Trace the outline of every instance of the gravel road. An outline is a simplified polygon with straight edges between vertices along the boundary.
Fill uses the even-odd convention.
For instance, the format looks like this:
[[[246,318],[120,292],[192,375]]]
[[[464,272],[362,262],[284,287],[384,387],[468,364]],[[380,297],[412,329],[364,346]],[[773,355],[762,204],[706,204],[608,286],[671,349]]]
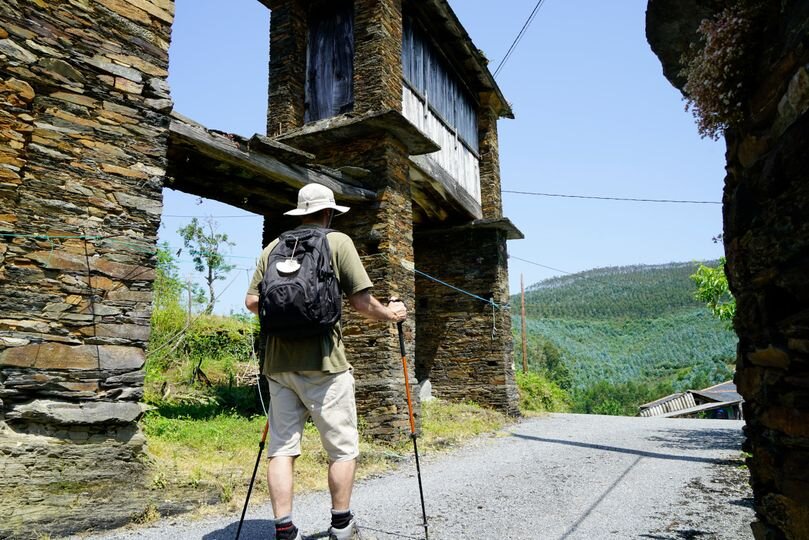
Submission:
[[[497,434],[483,437],[449,453],[420,455],[430,539],[659,539],[741,540],[753,538],[748,524],[754,519],[746,472],[739,462],[743,423],[738,421],[614,417],[589,415],[553,414],[520,422]],[[424,538],[414,463],[408,463],[394,473],[357,483],[352,504],[365,539]],[[239,514],[191,522],[180,515],[137,530],[123,530],[96,536],[84,536],[88,540],[173,539],[229,540],[235,537]],[[328,523],[329,501],[327,493],[312,493],[296,498],[294,521],[311,538],[324,538]],[[271,508],[267,506],[249,508],[241,538],[245,540],[272,540]]]

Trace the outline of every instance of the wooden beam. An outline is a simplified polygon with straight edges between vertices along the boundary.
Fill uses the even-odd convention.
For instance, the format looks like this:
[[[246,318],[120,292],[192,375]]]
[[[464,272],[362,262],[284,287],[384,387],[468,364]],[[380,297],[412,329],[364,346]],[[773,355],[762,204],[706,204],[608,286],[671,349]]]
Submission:
[[[315,155],[295,148],[259,134],[255,134],[248,142],[248,149],[256,148],[266,154],[293,164],[306,164],[315,161]]]
[[[482,219],[482,212],[481,205],[453,178],[432,158],[428,156],[411,156],[410,159],[411,164],[421,171],[426,177],[438,184],[439,190],[443,192],[451,198],[449,202],[462,209],[474,219]]]
[[[374,201],[377,197],[376,192],[342,183],[322,173],[299,165],[287,164],[271,156],[255,151],[242,149],[239,144],[226,137],[213,134],[203,128],[174,119],[170,123],[170,145],[172,140],[190,145],[202,155],[221,161],[250,172],[257,176],[273,182],[280,182],[298,189],[306,184],[317,183],[332,189],[336,198],[351,201]]]
[[[426,236],[460,231],[479,230],[490,229],[499,230],[505,233],[507,240],[515,240],[524,239],[523,233],[507,218],[500,218],[498,219],[483,219],[477,220],[461,225],[431,229],[420,230],[415,233],[418,236]]]

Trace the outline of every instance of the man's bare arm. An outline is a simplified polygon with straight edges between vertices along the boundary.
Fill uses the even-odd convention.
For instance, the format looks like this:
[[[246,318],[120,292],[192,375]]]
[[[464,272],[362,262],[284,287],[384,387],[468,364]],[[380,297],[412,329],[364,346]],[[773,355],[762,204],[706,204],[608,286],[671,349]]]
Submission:
[[[407,310],[403,302],[393,300],[386,306],[379,302],[367,289],[356,293],[349,297],[349,302],[352,307],[361,314],[366,317],[374,320],[394,322],[404,321],[407,316]]]
[[[258,315],[259,309],[258,310],[259,303],[259,296],[255,295],[247,294],[245,298],[245,305],[248,310],[253,313]]]
[[[407,310],[404,304],[399,301],[392,301],[386,306],[377,300],[368,290],[363,290],[349,297],[349,302],[353,308],[365,317],[375,320],[397,322],[405,320],[407,316]],[[254,314],[258,314],[259,296],[248,294],[245,298],[245,305],[248,310]]]

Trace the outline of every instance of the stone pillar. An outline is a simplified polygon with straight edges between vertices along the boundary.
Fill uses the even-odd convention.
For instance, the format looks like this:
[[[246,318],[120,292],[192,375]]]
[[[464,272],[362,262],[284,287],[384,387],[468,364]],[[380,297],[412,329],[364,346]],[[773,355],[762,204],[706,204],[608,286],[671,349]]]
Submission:
[[[417,375],[419,382],[429,378],[435,396],[458,401],[470,400],[509,414],[519,414],[517,393],[513,367],[513,349],[510,312],[509,308],[495,309],[484,301],[463,294],[422,276],[417,276],[416,283],[418,315]],[[468,226],[417,234],[415,248],[416,268],[440,280],[502,306],[508,305],[507,234],[501,229]],[[497,129],[498,114],[486,104],[495,96],[482,95],[479,116],[481,203],[484,220],[499,220],[503,217],[502,208]]]
[[[303,0],[272,0],[271,4],[269,87],[269,95],[267,129],[267,135],[273,137],[303,125],[305,94],[307,41],[307,12]]]
[[[354,111],[358,116],[371,111],[402,110],[402,39],[403,25],[401,0],[355,0],[355,22]]]
[[[378,202],[371,205],[355,206],[346,214],[335,219],[332,227],[351,235],[374,286],[372,293],[383,302],[394,296],[402,299],[410,310],[411,316],[405,325],[411,385],[415,384],[413,373],[414,360],[412,346],[415,340],[414,305],[415,286],[413,273],[402,266],[413,261],[412,205],[408,172],[409,167],[406,147],[392,137],[382,134],[375,138],[356,139],[317,151],[320,161],[330,166],[359,165],[371,171],[367,187],[378,192]],[[345,305],[343,320],[343,333],[349,358],[355,369],[358,412],[367,425],[366,433],[374,437],[391,440],[406,436],[409,432],[404,380],[396,325],[382,322],[369,322]],[[418,413],[418,401],[414,395],[415,405]]]
[[[482,96],[482,103],[478,116],[479,148],[480,158],[481,208],[484,219],[498,219],[503,217],[499,152],[499,145],[497,125],[498,117],[497,112],[482,104],[491,100],[493,96]]]
[[[134,3],[93,0],[87,2],[14,0],[0,4],[0,319],[0,490],[0,537],[28,538],[38,532],[64,533],[127,520],[147,503],[143,500],[111,501],[102,486],[136,486],[141,479],[144,438],[137,427],[144,374],[144,347],[148,340],[157,229],[160,219],[170,97],[166,82],[173,1],[155,0]],[[81,488],[90,482],[99,487],[90,495]],[[87,511],[103,503],[105,512]]]
[[[425,277],[416,276],[416,293],[418,300],[417,332],[420,337],[416,350],[418,380],[430,379],[434,396],[456,401],[470,400],[512,415],[520,414],[513,367],[513,345],[508,288],[506,240],[505,232],[495,229],[460,228],[416,234],[416,267],[427,274],[485,299],[491,299],[503,309],[495,309],[488,303],[456,291]]]
[[[805,55],[799,64],[790,66],[787,86],[775,78],[766,81],[780,88],[779,108],[768,119],[769,127],[763,137],[757,132],[728,137],[728,165],[724,199],[724,236],[729,284],[738,303],[734,325],[739,337],[736,383],[745,400],[744,409],[751,478],[759,521],[752,526],[757,539],[809,538],[809,385],[809,220],[809,180],[806,172],[809,168],[809,74],[805,64],[809,57]],[[803,31],[809,30],[809,19],[804,19]]]
[[[787,0],[761,4],[763,20],[754,22],[755,39],[744,39],[755,61],[747,64],[749,85],[744,100],[745,122],[726,133],[727,161],[723,207],[727,277],[737,303],[734,327],[739,337],[735,381],[744,401],[746,443],[757,521],[752,525],[756,540],[809,539],[809,367],[809,211],[809,153],[809,53],[805,45],[809,29],[809,0]],[[647,11],[647,36],[671,81],[682,88],[678,60],[693,38],[701,17],[694,18],[694,10],[679,1],[654,0]],[[701,9],[714,7],[702,2]]]

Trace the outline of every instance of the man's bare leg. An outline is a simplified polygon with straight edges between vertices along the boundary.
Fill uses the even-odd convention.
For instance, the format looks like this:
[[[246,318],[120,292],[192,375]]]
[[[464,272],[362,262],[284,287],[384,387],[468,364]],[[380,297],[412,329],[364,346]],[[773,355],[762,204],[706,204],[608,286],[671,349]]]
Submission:
[[[350,502],[353,488],[354,478],[356,467],[356,459],[346,461],[330,462],[328,473],[328,481],[332,504],[332,509],[338,511],[346,511],[350,509]]]
[[[273,511],[276,519],[290,515],[292,511],[293,493],[293,477],[294,457],[286,456],[276,456],[269,459],[267,477]]]

